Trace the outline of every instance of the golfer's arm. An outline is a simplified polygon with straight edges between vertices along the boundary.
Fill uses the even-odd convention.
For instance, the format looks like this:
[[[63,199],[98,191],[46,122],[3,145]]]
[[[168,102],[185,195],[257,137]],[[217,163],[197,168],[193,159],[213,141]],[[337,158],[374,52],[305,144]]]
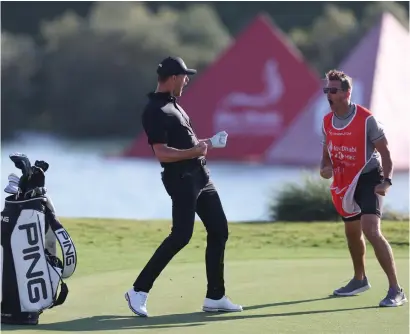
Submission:
[[[393,170],[393,163],[391,157],[390,151],[388,146],[388,142],[385,136],[379,140],[373,143],[376,149],[380,154],[382,162],[383,173],[385,178],[392,178]]]
[[[156,156],[160,162],[175,162],[184,160],[191,159],[198,157],[199,155],[194,148],[183,150],[178,149],[170,147],[165,144],[154,144],[153,147]]]
[[[208,139],[199,139],[199,142],[204,142],[208,145],[208,149],[211,148],[212,148],[212,143],[210,139],[211,138],[206,138]]]

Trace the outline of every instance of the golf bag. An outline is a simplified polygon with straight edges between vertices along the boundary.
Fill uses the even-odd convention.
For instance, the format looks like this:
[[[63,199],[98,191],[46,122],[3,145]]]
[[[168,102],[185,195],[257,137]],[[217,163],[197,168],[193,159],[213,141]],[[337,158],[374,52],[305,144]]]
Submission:
[[[77,261],[77,256],[74,244],[68,233],[56,218],[54,207],[44,187],[44,172],[49,168],[47,163],[37,161],[33,167],[25,155],[10,155],[17,168],[22,170],[24,176],[20,178],[14,174],[9,174],[9,184],[4,191],[13,195],[6,197],[1,216],[1,322],[7,324],[38,324],[40,315],[45,310],[63,304],[68,294],[68,289],[63,279],[71,276],[75,272]],[[56,248],[56,240],[60,244],[63,262],[57,257]]]

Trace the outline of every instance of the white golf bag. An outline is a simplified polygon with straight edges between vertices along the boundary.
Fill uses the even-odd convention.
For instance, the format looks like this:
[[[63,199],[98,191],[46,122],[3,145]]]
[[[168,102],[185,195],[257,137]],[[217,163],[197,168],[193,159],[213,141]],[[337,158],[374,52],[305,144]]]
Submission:
[[[13,194],[5,199],[5,205],[1,215],[1,322],[8,324],[38,324],[40,314],[47,309],[63,304],[68,294],[68,289],[63,279],[70,277],[75,272],[77,261],[77,256],[74,244],[68,233],[56,218],[53,204],[40,181],[40,186],[31,187],[27,179],[23,179],[25,170],[21,178],[13,174],[9,174],[9,184],[4,191]],[[57,257],[56,248],[56,240],[60,244],[63,262]],[[37,178],[31,175],[31,182]],[[22,187],[25,191],[21,192]]]

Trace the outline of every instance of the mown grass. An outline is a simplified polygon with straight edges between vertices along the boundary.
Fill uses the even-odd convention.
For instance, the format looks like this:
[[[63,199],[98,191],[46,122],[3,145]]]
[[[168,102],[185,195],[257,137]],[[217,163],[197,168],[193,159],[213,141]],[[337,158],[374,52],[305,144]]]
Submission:
[[[150,293],[148,304],[149,318],[137,318],[130,312],[123,293],[129,289],[143,266],[163,239],[170,232],[170,221],[133,221],[102,219],[75,219],[61,218],[75,243],[78,255],[78,267],[74,275],[66,281],[70,291],[66,303],[43,313],[38,326],[2,326],[2,331],[15,331],[20,334],[55,333],[116,333],[219,334],[324,333],[374,333],[381,334],[388,333],[401,334],[408,333],[409,324],[408,305],[395,309],[382,309],[378,307],[379,300],[385,296],[387,285],[386,277],[375,259],[373,251],[369,248],[366,266],[372,289],[357,297],[351,298],[333,298],[328,296],[334,289],[346,283],[352,273],[352,267],[344,237],[343,224],[333,223],[266,223],[230,224],[230,237],[227,246],[225,265],[225,277],[228,295],[236,302],[244,305],[244,312],[233,314],[208,314],[200,311],[206,288],[204,257],[206,234],[201,223],[197,224],[190,244],[178,254],[161,274]],[[409,265],[408,260],[409,222],[384,222],[382,230],[392,245],[396,258],[399,280],[407,293],[409,288]]]

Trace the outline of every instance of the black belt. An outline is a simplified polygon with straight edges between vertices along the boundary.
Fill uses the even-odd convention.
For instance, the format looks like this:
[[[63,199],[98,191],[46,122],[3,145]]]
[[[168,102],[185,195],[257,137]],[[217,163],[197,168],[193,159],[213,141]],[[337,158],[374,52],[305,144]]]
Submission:
[[[182,164],[168,165],[164,166],[164,170],[163,170],[162,174],[177,174],[181,175],[188,174],[192,174],[197,172],[206,165],[206,159],[199,159],[195,160],[192,160],[188,162]]]

